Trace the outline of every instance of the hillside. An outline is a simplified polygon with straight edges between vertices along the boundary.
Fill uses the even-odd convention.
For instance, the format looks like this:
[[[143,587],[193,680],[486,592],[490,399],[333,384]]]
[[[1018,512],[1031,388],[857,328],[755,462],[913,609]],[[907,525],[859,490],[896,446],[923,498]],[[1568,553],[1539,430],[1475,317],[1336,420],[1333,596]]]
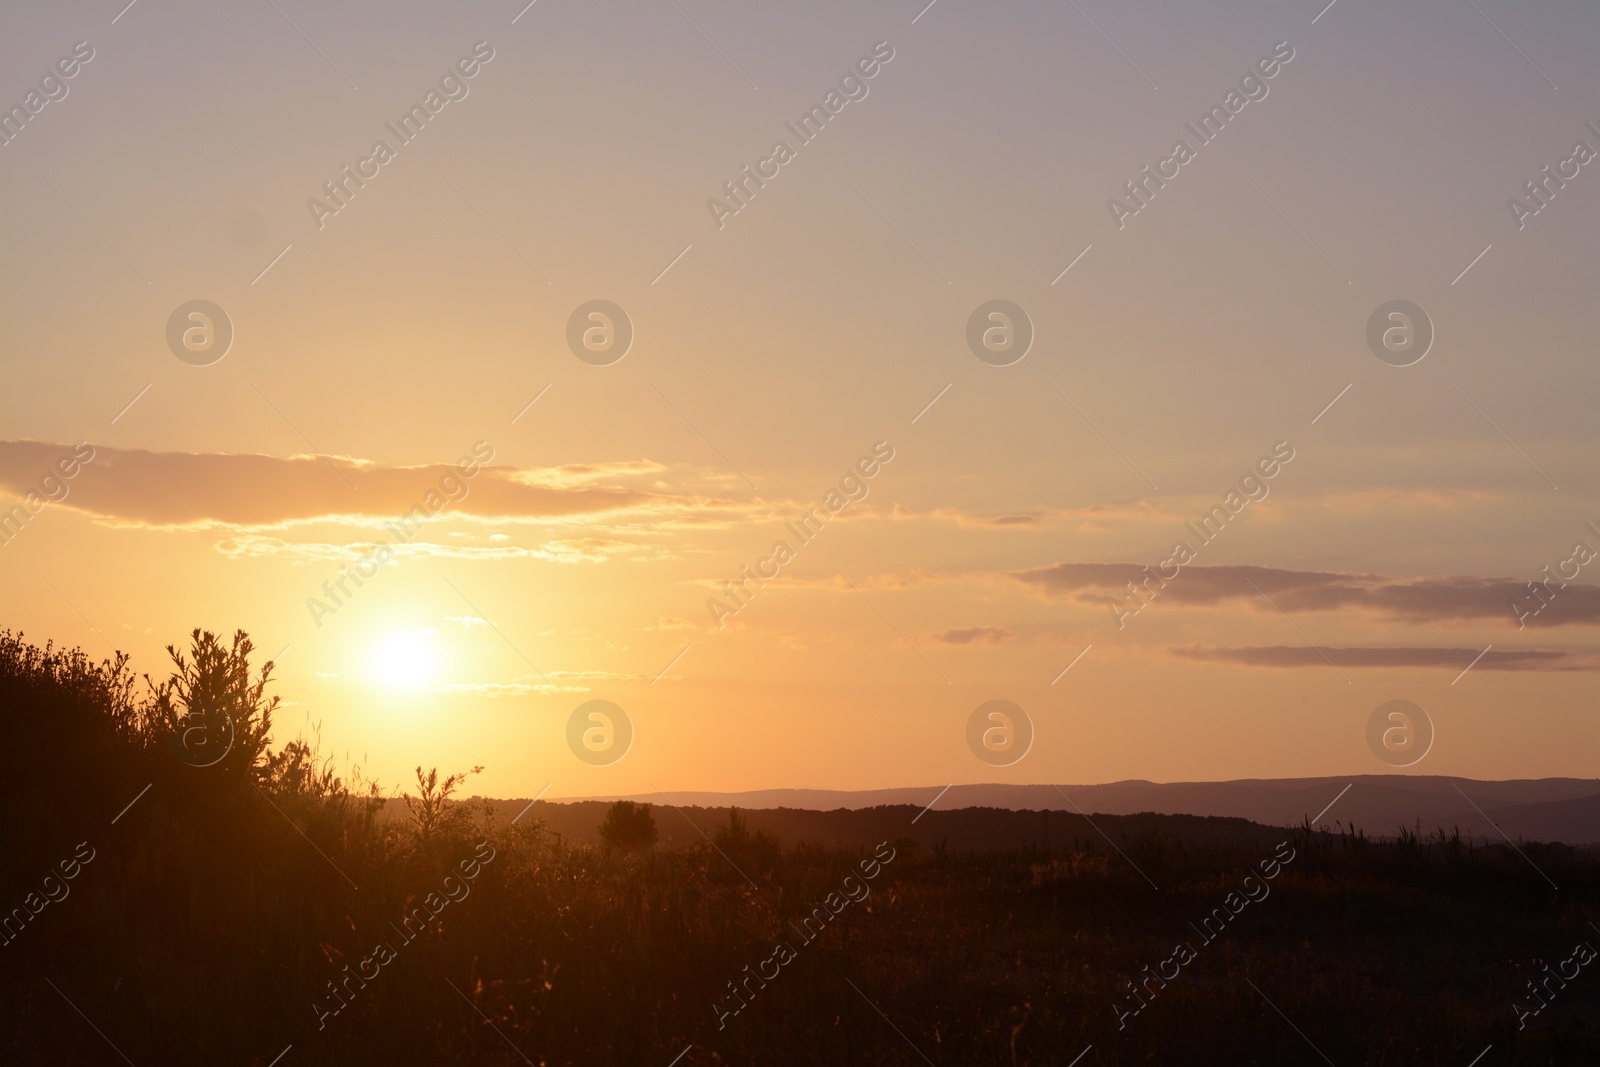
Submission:
[[[776,789],[736,793],[692,792],[585,798],[540,803],[535,809],[554,826],[586,840],[600,816],[581,803],[628,799],[657,806],[722,811],[732,806],[751,812],[752,822],[786,839],[850,840],[849,819],[820,819],[804,814],[867,810],[883,807],[934,807],[918,823],[939,827],[956,825],[936,816],[962,809],[988,809],[987,830],[979,839],[1018,843],[1045,841],[1047,822],[1038,813],[1061,813],[1054,824],[1069,835],[1087,830],[1081,811],[1106,825],[1123,825],[1110,817],[1155,814],[1238,820],[1269,826],[1297,825],[1326,811],[1318,825],[1357,826],[1370,836],[1391,837],[1401,829],[1459,828],[1463,836],[1478,840],[1542,840],[1579,844],[1600,844],[1600,779],[1555,778],[1496,781],[1413,775],[1359,775],[1344,777],[1158,783],[1136,780],[1094,785],[1029,785],[979,784],[927,787],[855,791]],[[528,800],[504,800],[513,817]],[[1000,812],[1028,813],[1028,817],[1008,821]],[[544,814],[562,806],[576,809],[566,813]]]

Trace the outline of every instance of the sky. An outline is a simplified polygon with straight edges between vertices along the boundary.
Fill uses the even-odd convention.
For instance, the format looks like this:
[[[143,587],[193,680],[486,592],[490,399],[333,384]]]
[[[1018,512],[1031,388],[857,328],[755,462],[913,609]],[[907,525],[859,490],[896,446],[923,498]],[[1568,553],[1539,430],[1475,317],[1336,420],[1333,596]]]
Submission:
[[[1509,778],[1595,774],[1600,610],[1596,258],[1600,11],[1588,2],[1115,4],[740,4],[712,2],[212,5],[119,1],[5,6],[0,21],[3,190],[0,625],[165,675],[165,648],[197,628],[249,631],[281,697],[276,741],[313,734],[337,761],[396,786],[418,765],[482,770],[471,791],[509,797],[1031,782],[1173,781],[1394,772]]]

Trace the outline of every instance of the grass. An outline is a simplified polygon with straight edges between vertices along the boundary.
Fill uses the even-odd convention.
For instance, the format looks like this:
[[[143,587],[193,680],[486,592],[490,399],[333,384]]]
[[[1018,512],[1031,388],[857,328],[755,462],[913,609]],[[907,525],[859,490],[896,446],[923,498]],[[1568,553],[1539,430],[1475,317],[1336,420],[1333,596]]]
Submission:
[[[1121,856],[1088,830],[1045,847],[953,851],[905,831],[860,898],[807,942],[793,929],[874,851],[871,845],[776,840],[733,823],[704,827],[722,846],[651,847],[637,829],[623,848],[577,843],[546,831],[537,806],[513,826],[495,805],[449,797],[461,778],[421,773],[406,819],[380,817],[383,791],[355,775],[339,775],[303,741],[200,769],[176,759],[166,732],[174,711],[137,686],[125,661],[99,663],[0,634],[0,781],[5,781],[0,909],[20,907],[83,841],[95,857],[0,949],[0,1059],[14,1064],[261,1065],[338,1064],[672,1064],[908,1064],[1065,1064],[1091,1045],[1080,1065],[1150,1063],[1467,1065],[1490,1044],[1482,1065],[1600,1063],[1600,961],[1584,967],[1519,1031],[1512,1003],[1533,1004],[1525,983],[1584,941],[1599,947],[1600,856],[1558,845],[1476,846],[1444,831],[1389,840],[1297,828],[1212,838],[1181,819],[1120,833]],[[1295,851],[1261,901],[1249,904],[1208,944],[1191,928],[1238,889],[1281,840]],[[1118,1028],[1131,982],[1169,957],[1185,941],[1196,957]],[[743,986],[747,1007],[719,1023],[714,1005],[782,940],[795,952],[773,979]],[[259,726],[264,694],[235,684],[229,712]],[[449,901],[411,938],[403,922],[430,897]],[[358,970],[380,941],[396,951],[369,979]],[[315,1006],[333,1004],[332,981],[349,1007],[320,1020]],[[461,863],[493,851],[468,879]],[[226,654],[210,669],[239,675]]]

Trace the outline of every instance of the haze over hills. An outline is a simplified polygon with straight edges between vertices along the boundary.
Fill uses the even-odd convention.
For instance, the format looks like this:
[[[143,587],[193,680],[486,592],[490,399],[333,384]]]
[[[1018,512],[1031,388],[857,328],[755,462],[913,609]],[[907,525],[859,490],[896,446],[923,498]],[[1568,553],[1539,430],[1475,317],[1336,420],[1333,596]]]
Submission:
[[[975,784],[853,791],[801,789],[773,789],[733,793],[695,792],[559,799],[551,804],[628,799],[651,804],[720,809],[734,806],[755,811],[780,808],[819,812],[903,805],[945,812],[969,808],[1051,811],[1115,816],[1148,813],[1244,819],[1264,825],[1296,824],[1322,815],[1319,824],[1354,826],[1376,836],[1391,836],[1401,828],[1459,828],[1464,836],[1559,841],[1575,844],[1600,843],[1600,778],[1554,778],[1495,781],[1416,775],[1357,775],[1336,777],[1161,783],[1137,780],[1091,785],[1048,785]]]

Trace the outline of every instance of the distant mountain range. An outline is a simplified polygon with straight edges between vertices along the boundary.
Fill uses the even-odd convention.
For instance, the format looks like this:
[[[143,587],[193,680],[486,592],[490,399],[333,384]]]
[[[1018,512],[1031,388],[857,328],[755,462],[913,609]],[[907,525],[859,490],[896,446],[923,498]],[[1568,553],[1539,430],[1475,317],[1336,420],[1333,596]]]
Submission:
[[[1557,841],[1573,844],[1600,844],[1600,779],[1551,778],[1499,781],[1412,775],[1357,775],[1338,777],[1163,783],[1136,780],[1094,785],[1025,785],[981,784],[852,791],[800,789],[772,789],[737,793],[687,792],[542,801],[540,808],[625,799],[678,808],[767,810],[790,809],[794,814],[782,821],[790,829],[814,824],[820,833],[829,822],[805,818],[799,813],[896,807],[931,808],[930,814],[975,808],[1062,812],[1086,815],[1128,816],[1146,813],[1241,819],[1273,827],[1313,820],[1320,826],[1354,826],[1373,836],[1393,836],[1402,827],[1430,832],[1440,827],[1474,838]],[[496,803],[519,811],[525,801]],[[752,817],[752,826],[769,820]]]

